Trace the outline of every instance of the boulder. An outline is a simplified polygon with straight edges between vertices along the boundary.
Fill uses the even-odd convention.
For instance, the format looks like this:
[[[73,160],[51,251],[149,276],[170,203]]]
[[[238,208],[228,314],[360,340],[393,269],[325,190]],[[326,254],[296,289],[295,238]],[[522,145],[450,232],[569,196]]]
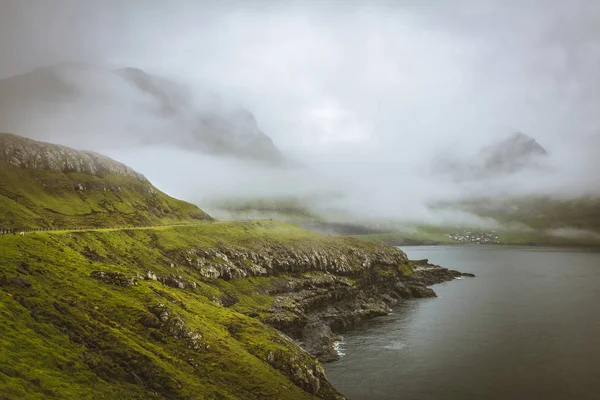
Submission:
[[[405,284],[400,281],[399,281],[395,283],[394,287],[396,291],[401,297],[401,298],[406,299],[412,297],[411,291],[407,288]]]
[[[117,272],[97,271],[93,271],[89,276],[95,279],[102,283],[109,284],[115,286],[129,287],[132,286],[137,285],[138,281],[133,277],[129,277],[121,273]]]

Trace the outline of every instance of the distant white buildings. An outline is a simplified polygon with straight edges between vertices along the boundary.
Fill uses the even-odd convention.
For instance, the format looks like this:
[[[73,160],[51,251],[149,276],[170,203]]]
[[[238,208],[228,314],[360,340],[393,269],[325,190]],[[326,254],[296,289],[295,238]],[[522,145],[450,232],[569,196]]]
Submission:
[[[447,237],[458,242],[465,243],[477,244],[500,243],[499,238],[495,231],[489,232],[470,232],[454,233],[450,233],[446,234]]]

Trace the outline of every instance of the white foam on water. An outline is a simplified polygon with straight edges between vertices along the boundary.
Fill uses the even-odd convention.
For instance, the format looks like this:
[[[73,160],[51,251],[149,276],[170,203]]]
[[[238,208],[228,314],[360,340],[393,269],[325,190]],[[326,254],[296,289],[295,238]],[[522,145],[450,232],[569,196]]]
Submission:
[[[334,349],[339,356],[341,357],[345,356],[345,354],[344,350],[341,346],[345,344],[345,343],[342,337],[342,340],[334,342]]]
[[[405,344],[401,342],[395,341],[385,346],[383,346],[383,348],[391,350],[400,350],[406,347],[406,344]]]

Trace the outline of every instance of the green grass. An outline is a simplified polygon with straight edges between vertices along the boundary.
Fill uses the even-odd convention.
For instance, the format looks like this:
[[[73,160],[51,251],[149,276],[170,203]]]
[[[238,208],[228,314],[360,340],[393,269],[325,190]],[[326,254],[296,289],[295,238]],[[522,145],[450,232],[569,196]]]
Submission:
[[[438,204],[437,208],[452,210],[452,209],[466,211],[485,218],[492,218],[504,226],[516,223],[525,225],[537,231],[543,231],[548,229],[571,228],[585,230],[600,233],[600,198],[596,196],[584,196],[574,197],[566,193],[563,198],[544,196],[540,195],[515,198],[479,198],[458,202],[447,202]]]
[[[6,398],[169,398],[303,399],[311,397],[291,375],[295,368],[320,369],[317,362],[273,329],[244,313],[267,314],[274,298],[259,293],[261,287],[268,287],[275,277],[255,277],[228,281],[203,278],[195,270],[177,264],[176,253],[191,248],[206,248],[224,243],[253,249],[282,246],[299,249],[354,246],[368,250],[371,245],[348,239],[316,234],[287,224],[261,221],[247,224],[235,223],[189,227],[125,230],[104,230],[84,232],[36,232],[22,236],[0,235],[0,344],[5,351],[0,352],[0,392]],[[154,281],[141,280],[135,287],[116,287],[101,283],[90,277],[90,273],[97,270],[116,272],[135,277],[150,270],[159,275],[177,274],[187,280],[198,282],[195,289],[175,289]],[[163,328],[147,328],[141,323],[159,303],[184,322],[186,329],[201,335],[202,350],[191,350],[189,342],[171,335]],[[213,299],[224,295],[235,296],[239,301],[229,308],[218,305]],[[31,283],[31,287],[19,287],[9,282],[13,277],[20,277]],[[336,391],[324,383],[319,396],[332,397]],[[266,362],[269,351],[277,356],[274,363]],[[143,381],[147,388],[137,385],[134,373]]]
[[[160,225],[211,219],[208,215],[194,205],[173,198],[161,192],[149,183],[121,176],[110,176],[98,177],[93,175],[17,168],[5,163],[0,162],[0,227],[9,228],[72,227],[94,227],[128,225]],[[79,185],[86,189],[80,191]]]
[[[585,246],[600,247],[600,238],[592,236],[586,236],[570,237],[554,235],[550,234],[546,231],[535,231],[531,232],[515,231],[507,231],[498,231],[499,240],[503,243],[508,244],[515,244],[519,245],[526,244],[544,245],[551,246]]]
[[[415,241],[432,241],[447,244],[452,244],[457,243],[445,235],[448,231],[441,227],[427,226],[421,226],[413,230],[401,232],[401,231],[385,233],[362,235],[356,235],[352,237],[362,240],[375,243],[387,244],[397,246],[405,245],[407,240],[407,239]]]
[[[525,230],[500,228],[496,228],[499,244],[528,245],[565,246],[600,246],[600,237],[596,235],[592,232],[588,235],[583,234],[576,236],[553,234],[551,230]],[[406,245],[406,239],[410,239],[420,241],[431,241],[446,245],[457,245],[461,243],[446,236],[446,233],[450,233],[466,231],[478,232],[486,230],[480,228],[458,227],[424,226],[419,226],[416,231],[408,233],[402,232],[396,232],[377,234],[352,236],[352,237],[369,242],[393,245],[398,246]]]

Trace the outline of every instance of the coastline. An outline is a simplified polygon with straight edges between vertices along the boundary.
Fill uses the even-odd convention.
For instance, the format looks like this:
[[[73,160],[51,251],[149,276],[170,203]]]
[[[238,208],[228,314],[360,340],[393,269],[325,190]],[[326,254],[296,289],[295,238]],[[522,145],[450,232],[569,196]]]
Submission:
[[[337,344],[341,339],[340,335],[360,322],[388,314],[404,300],[414,298],[423,298],[438,297],[430,286],[464,277],[475,277],[470,273],[465,273],[449,269],[431,263],[426,259],[423,260],[408,261],[412,272],[405,276],[401,275],[375,275],[357,282],[351,286],[336,284],[333,279],[320,290],[283,293],[276,297],[273,317],[263,321],[294,339],[297,344],[321,362],[331,362],[339,359]],[[291,310],[300,317],[291,319],[282,316]],[[280,307],[279,304],[292,304],[287,307]]]

